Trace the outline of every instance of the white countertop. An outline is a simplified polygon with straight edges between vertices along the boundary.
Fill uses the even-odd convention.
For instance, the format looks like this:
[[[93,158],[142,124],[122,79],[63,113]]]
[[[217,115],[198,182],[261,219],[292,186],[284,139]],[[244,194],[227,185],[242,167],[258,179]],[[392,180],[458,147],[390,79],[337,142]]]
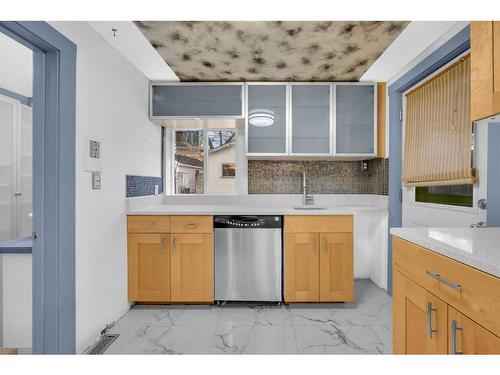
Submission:
[[[391,228],[390,233],[395,236],[411,242],[468,265],[497,277],[500,277],[500,228]]]
[[[253,205],[254,206],[245,205],[154,205],[145,207],[133,209],[128,211],[127,215],[338,215],[345,214],[352,215],[359,211],[372,210],[380,210],[385,208],[370,206],[319,206],[325,208],[320,210],[314,209],[293,209],[298,206],[267,206]]]

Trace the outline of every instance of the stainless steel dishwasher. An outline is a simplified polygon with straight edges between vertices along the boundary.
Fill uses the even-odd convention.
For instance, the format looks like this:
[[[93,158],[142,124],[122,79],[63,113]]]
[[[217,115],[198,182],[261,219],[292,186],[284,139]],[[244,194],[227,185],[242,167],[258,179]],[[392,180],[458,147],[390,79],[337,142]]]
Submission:
[[[282,233],[283,221],[281,216],[269,216],[214,216],[215,244],[215,299],[217,303],[228,301],[255,301],[282,302]]]

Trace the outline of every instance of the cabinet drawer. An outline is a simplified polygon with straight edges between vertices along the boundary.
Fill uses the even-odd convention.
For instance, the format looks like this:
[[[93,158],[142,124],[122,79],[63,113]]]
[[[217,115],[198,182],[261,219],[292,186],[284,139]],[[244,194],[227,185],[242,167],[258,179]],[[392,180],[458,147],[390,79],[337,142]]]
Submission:
[[[213,216],[171,216],[171,233],[213,233]]]
[[[350,215],[322,216],[319,215],[315,216],[311,215],[297,216],[286,216],[284,226],[285,233],[319,233],[326,232],[324,233],[333,232],[353,232],[353,217]]]
[[[170,216],[159,216],[155,215],[147,216],[137,216],[128,216],[128,233],[168,233],[170,230]]]
[[[491,331],[500,337],[500,279],[422,247],[396,237],[393,237],[393,267],[400,272],[472,319]]]

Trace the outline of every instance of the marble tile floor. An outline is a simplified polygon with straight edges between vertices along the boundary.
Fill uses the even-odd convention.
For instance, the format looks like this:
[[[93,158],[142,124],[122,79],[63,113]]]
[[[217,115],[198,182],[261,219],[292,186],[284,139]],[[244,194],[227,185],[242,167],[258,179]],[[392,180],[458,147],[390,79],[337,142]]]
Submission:
[[[356,303],[322,304],[292,304],[283,306],[265,305],[228,305],[223,307],[209,306],[166,305],[162,306],[135,306],[112,327],[109,333],[120,333],[119,337],[108,349],[105,354],[387,354],[392,352],[392,331],[391,297],[368,280],[359,280],[355,282],[356,290]]]

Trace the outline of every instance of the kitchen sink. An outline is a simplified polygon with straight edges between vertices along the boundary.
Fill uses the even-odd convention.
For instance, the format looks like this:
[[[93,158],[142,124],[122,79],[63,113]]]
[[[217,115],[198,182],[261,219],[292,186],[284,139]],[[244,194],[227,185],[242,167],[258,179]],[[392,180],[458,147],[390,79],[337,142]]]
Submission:
[[[296,206],[298,207],[293,207],[293,209],[298,210],[322,210],[326,209],[326,207],[316,206]]]

